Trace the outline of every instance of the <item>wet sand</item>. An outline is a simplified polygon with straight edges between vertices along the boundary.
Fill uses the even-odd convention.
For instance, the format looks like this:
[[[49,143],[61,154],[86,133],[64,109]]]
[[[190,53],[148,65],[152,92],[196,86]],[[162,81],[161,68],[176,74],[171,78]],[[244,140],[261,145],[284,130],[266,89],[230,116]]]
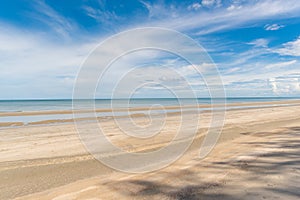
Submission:
[[[110,112],[114,111],[114,112],[135,111],[145,111],[150,109],[151,110],[159,110],[162,108],[158,107],[151,107],[153,108],[145,107],[133,107],[131,108],[116,108],[112,109],[110,108],[104,109],[86,110],[82,109],[78,110],[59,110],[39,111],[35,111],[13,112],[0,112],[0,116],[25,116],[44,115],[48,115],[67,114],[80,113],[101,112]],[[261,102],[238,103],[233,103],[227,104],[227,107],[242,106],[254,106],[275,105],[300,105],[300,101],[298,100],[287,100],[283,101]],[[164,106],[165,111],[166,110],[181,109],[194,108],[210,108],[213,106],[209,104],[200,104],[199,105],[195,105],[173,106]],[[224,105],[220,104],[216,104],[212,107],[221,107]]]
[[[241,109],[227,111],[224,129],[217,145],[208,157],[202,160],[198,158],[199,149],[209,125],[211,114],[207,112],[201,114],[201,121],[197,136],[189,149],[184,156],[171,165],[159,171],[143,174],[128,174],[115,171],[101,164],[88,154],[80,141],[74,124],[42,124],[38,126],[29,126],[1,129],[0,158],[0,199],[109,199],[277,199],[298,199],[300,192],[300,106],[284,102],[280,103],[289,105],[263,108]],[[130,152],[152,150],[166,145],[174,136],[176,127],[180,126],[178,113],[168,116],[164,131],[149,140],[141,141],[122,134],[113,120],[107,119],[102,124],[112,142]],[[136,123],[146,123],[148,119],[144,116],[135,116]],[[259,105],[266,105],[275,103],[260,103]],[[84,125],[89,126],[89,122]],[[300,102],[292,102],[296,104]]]

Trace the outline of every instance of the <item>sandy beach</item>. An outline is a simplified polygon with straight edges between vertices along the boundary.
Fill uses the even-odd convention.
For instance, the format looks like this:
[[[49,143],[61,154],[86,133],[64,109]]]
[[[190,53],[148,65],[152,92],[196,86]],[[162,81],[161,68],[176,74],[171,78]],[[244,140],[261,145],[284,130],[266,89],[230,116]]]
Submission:
[[[251,103],[243,104],[236,103],[230,106],[248,106],[248,108],[231,109],[226,112],[226,118],[224,128],[216,146],[210,154],[204,159],[199,159],[199,150],[209,126],[211,118],[211,112],[202,112],[199,129],[193,143],[183,157],[171,165],[158,171],[144,174],[129,174],[116,171],[105,166],[88,154],[80,140],[73,123],[41,123],[34,125],[20,126],[23,124],[4,124],[0,131],[1,136],[0,149],[0,199],[48,199],[54,200],[79,199],[188,199],[298,199],[300,195],[300,114],[300,101],[284,101],[280,102]],[[136,139],[122,133],[115,121],[110,118],[101,118],[99,119],[107,135],[114,144],[129,152],[149,151],[165,146],[174,136],[176,130],[180,125],[180,114],[176,112],[167,116],[165,125],[161,132],[147,140]],[[133,115],[135,123],[143,125],[148,122],[149,117],[144,115]],[[184,113],[188,119],[193,120],[192,111]],[[84,122],[84,126],[89,127],[91,122]],[[28,112],[23,115],[35,115],[37,114]],[[5,113],[9,116],[18,115],[13,113]],[[178,138],[179,143],[184,138]],[[48,111],[54,113],[60,111]]]
[[[55,1],[47,0],[8,0],[0,3],[0,188],[0,200],[257,200],[300,200],[300,0],[196,0],[190,1],[142,0],[120,1],[98,0]]]

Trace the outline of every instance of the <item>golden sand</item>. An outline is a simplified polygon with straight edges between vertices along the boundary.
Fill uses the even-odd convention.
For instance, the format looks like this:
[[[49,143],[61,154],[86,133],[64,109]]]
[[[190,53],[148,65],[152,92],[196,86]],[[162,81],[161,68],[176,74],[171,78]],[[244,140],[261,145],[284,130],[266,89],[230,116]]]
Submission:
[[[1,129],[0,156],[0,199],[50,199],[54,200],[79,199],[198,199],[298,199],[299,195],[300,165],[300,106],[296,102],[280,102],[283,106],[233,110],[227,111],[224,129],[217,145],[208,157],[202,160],[198,157],[199,149],[210,123],[211,113],[207,112],[202,114],[199,129],[195,140],[185,155],[171,165],[161,170],[145,174],[128,174],[115,171],[101,164],[88,154],[80,141],[74,124],[42,124],[38,126],[26,126],[14,128]],[[165,126],[161,133],[148,140],[141,140],[122,134],[113,120],[107,120],[101,122],[107,136],[117,145],[128,151],[148,151],[165,146],[174,136],[176,132],[176,127],[180,126],[178,114],[173,114],[168,116]],[[136,123],[143,124],[147,119],[143,116],[135,116]],[[267,105],[275,103],[259,103],[254,105]],[[86,123],[87,128],[90,123]]]

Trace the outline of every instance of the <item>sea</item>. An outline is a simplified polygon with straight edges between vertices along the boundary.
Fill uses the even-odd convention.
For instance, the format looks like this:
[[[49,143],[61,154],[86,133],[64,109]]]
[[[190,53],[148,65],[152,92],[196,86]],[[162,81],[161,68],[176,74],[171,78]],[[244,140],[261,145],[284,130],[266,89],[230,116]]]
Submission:
[[[41,112],[46,111],[65,111],[74,109],[72,99],[40,99],[38,100],[0,100],[0,123],[15,122],[21,122],[25,125],[34,122],[58,119],[72,119],[74,114],[51,114],[29,115],[25,116],[21,114],[25,112],[37,111]],[[196,104],[207,105],[213,103],[224,102],[224,99],[201,98],[195,99],[155,98],[139,98],[137,99],[113,99],[115,100],[107,99],[96,99],[92,102],[95,109],[105,109],[109,108],[113,105],[114,108],[131,108],[161,106],[187,106]],[[225,100],[227,104],[238,103],[265,102],[279,101],[292,100],[296,100],[300,99],[299,97],[233,97],[231,98],[226,98]],[[75,109],[89,109],[91,105],[91,100],[76,100],[76,105]],[[112,112],[102,112],[97,114],[98,117],[111,116]],[[175,112],[179,109],[167,109],[163,112]],[[21,113],[13,116],[6,116],[5,113]],[[123,112],[114,112],[114,115],[127,115]],[[162,110],[157,110],[157,112],[162,112]],[[144,111],[134,111],[140,113]],[[84,112],[81,117],[85,117]]]

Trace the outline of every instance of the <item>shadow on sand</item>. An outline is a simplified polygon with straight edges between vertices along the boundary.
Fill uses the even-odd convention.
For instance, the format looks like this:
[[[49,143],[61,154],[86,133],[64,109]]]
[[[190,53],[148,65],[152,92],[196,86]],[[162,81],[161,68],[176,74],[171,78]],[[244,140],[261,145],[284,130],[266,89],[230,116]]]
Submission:
[[[300,127],[292,127],[280,132],[243,133],[245,135],[250,135],[256,137],[265,137],[264,142],[255,142],[255,140],[247,142],[241,142],[237,145],[243,145],[247,148],[264,149],[260,152],[250,152],[246,159],[237,159],[225,161],[197,162],[186,169],[179,169],[172,172],[158,172],[149,175],[150,179],[137,179],[126,181],[117,181],[109,184],[116,193],[121,193],[131,199],[172,199],[176,200],[221,199],[229,199],[233,200],[238,199],[273,199],[277,198],[288,199],[300,199]],[[226,178],[215,180],[208,180],[206,177],[213,175],[223,174],[227,173]]]

